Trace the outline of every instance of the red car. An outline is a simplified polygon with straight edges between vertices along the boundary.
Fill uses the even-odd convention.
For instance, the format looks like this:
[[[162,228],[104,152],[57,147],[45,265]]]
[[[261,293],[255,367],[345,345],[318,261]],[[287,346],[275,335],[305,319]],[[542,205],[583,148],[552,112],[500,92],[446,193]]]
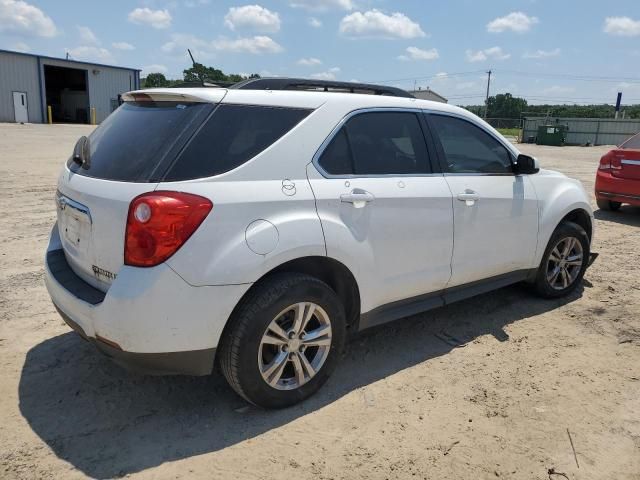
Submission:
[[[610,151],[601,158],[596,177],[595,188],[596,201],[599,208],[605,210],[618,210],[623,203],[640,207],[640,132],[626,141],[617,148]]]

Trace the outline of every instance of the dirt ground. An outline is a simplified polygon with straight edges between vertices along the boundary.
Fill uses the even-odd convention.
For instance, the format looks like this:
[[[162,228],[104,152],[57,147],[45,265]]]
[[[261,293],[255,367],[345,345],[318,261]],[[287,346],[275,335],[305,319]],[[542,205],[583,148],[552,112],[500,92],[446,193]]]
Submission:
[[[314,399],[284,411],[264,411],[248,406],[231,391],[219,374],[209,378],[143,377],[121,370],[70,331],[53,309],[43,283],[43,254],[55,213],[53,197],[57,175],[77,138],[90,130],[84,126],[0,125],[0,478],[109,478],[123,476],[141,478],[343,478],[366,479],[418,478],[435,479],[640,479],[640,209],[625,207],[615,214],[598,211],[594,250],[601,256],[587,274],[583,288],[570,298],[543,302],[518,285],[379,328],[352,343],[336,373]],[[538,156],[544,167],[558,169],[583,181],[590,193],[598,160],[607,148],[521,146],[524,152]],[[548,475],[549,468],[567,475]]]

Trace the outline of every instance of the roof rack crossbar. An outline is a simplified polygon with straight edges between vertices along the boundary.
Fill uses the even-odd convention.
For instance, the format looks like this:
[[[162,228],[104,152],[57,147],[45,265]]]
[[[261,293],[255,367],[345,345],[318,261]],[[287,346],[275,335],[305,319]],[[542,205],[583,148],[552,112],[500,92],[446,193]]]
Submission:
[[[352,93],[359,91],[372,94],[410,98],[415,98],[410,93],[399,88],[379,85],[350,82],[331,81],[293,78],[264,78],[250,79],[237,83],[229,88],[236,89],[259,90],[305,90],[320,89],[326,92],[333,90],[340,90]]]

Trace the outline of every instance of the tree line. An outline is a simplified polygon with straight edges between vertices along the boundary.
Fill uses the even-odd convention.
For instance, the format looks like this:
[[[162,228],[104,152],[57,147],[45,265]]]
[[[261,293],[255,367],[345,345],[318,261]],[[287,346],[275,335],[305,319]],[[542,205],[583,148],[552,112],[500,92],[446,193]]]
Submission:
[[[523,98],[511,96],[510,92],[489,97],[487,112],[487,118],[516,119],[523,117],[549,116],[556,117],[587,118],[613,118],[615,114],[615,106],[606,104],[582,105],[561,105],[553,104],[531,105]],[[640,105],[625,105],[620,110],[625,112],[625,118],[640,118]],[[484,116],[485,105],[469,105],[464,108],[479,116]]]
[[[141,79],[141,88],[154,88],[178,86],[185,83],[194,83],[231,84],[239,82],[248,78],[260,78],[259,74],[252,74],[247,77],[239,74],[226,74],[222,71],[213,67],[206,66],[196,62],[193,66],[187,69],[183,70],[183,79],[173,80],[167,79],[165,75],[161,73],[151,73]]]

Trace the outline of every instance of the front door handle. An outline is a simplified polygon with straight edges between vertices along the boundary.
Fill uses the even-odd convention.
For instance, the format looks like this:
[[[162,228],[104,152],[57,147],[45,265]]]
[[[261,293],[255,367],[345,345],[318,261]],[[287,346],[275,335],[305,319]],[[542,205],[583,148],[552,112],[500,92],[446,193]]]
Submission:
[[[467,206],[472,206],[480,199],[480,195],[476,192],[472,190],[468,189],[463,193],[459,193],[457,196],[458,200],[463,201],[464,201]]]
[[[360,189],[354,189],[349,193],[340,195],[340,199],[342,203],[351,203],[354,208],[361,208],[365,207],[368,202],[373,202],[375,198],[373,194],[364,190]]]

